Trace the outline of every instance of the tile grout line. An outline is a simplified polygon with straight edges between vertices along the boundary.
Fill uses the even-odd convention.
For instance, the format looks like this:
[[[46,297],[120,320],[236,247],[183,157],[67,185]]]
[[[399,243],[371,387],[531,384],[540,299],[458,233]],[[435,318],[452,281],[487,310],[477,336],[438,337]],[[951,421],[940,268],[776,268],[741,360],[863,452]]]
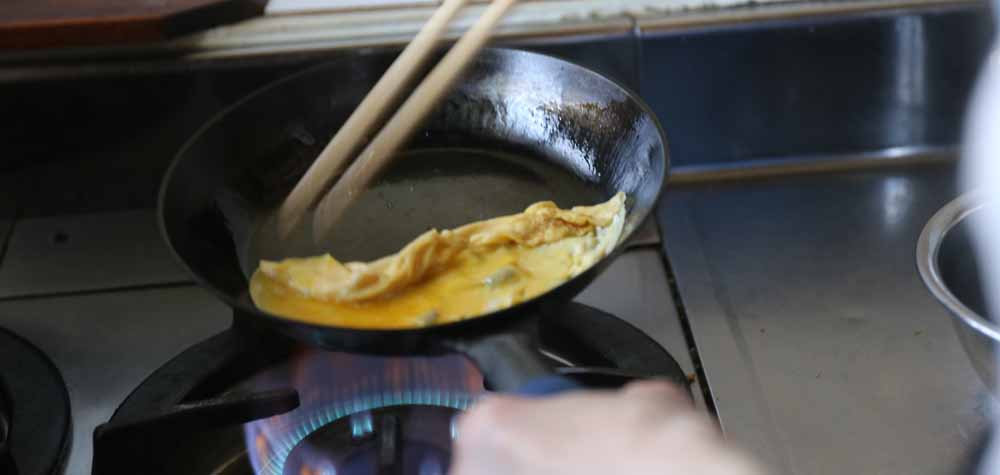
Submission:
[[[130,292],[150,290],[189,287],[201,287],[192,280],[180,280],[178,281],[168,281],[156,283],[117,286],[89,289],[69,290],[13,295],[0,297],[0,302],[22,301],[52,298],[97,295],[119,292]]]

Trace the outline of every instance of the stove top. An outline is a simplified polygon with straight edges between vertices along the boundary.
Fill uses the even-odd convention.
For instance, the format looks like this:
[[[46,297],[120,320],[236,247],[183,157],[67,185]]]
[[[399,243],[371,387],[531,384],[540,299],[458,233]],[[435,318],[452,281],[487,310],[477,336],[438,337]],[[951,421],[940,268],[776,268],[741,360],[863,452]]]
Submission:
[[[165,251],[157,233],[142,230],[155,224],[152,210],[24,220],[16,229],[4,257],[5,264],[52,251],[63,257],[63,265],[75,268],[98,255],[107,267],[124,268],[140,253],[149,256],[147,268],[133,283],[125,273],[116,280],[78,279],[68,272],[55,288],[28,285],[21,294],[5,296],[0,302],[0,326],[20,334],[48,356],[65,378],[72,411],[64,473],[115,473],[116,463],[141,454],[158,454],[166,448],[186,455],[172,460],[174,473],[254,473],[245,438],[258,419],[271,421],[294,416],[319,403],[315,391],[307,391],[283,377],[296,374],[292,362],[301,362],[301,351],[294,344],[278,344],[272,337],[263,345],[231,326],[231,311],[206,292],[166,268]],[[544,352],[563,367],[564,372],[591,386],[610,387],[637,375],[664,375],[687,382],[686,374],[694,374],[686,340],[672,300],[656,228],[648,228],[576,301],[582,305],[570,306],[543,329]],[[461,404],[416,393],[390,407],[408,405],[461,408]],[[118,236],[117,241],[84,238],[85,221],[100,222],[101,235]],[[366,408],[372,417],[373,433],[379,433],[383,418],[384,401]],[[21,231],[37,237],[62,232],[64,239],[18,239]],[[198,429],[181,437],[158,436],[191,425]],[[22,267],[5,267],[5,278],[19,280]],[[263,384],[257,377],[269,373],[278,383]],[[697,384],[692,386],[694,399],[700,403],[704,399]],[[344,421],[335,411],[321,422]],[[113,449],[122,442],[134,445],[128,450]],[[398,422],[404,427],[409,416],[397,415]],[[468,387],[466,403],[478,393]],[[286,460],[298,460],[289,447]],[[134,245],[120,246],[125,236]],[[299,442],[314,431],[295,436]],[[413,439],[402,428],[403,440]],[[40,282],[27,277],[22,282]]]
[[[9,331],[0,329],[0,475],[49,475],[61,472],[65,461],[64,457],[70,441],[70,402],[66,387],[59,371],[44,353],[25,339]]]
[[[269,475],[312,473],[446,473],[452,436],[451,418],[485,392],[481,373],[460,354],[428,357],[381,357],[322,351],[236,325],[186,350],[153,373],[132,392],[107,423],[95,430],[94,475],[133,474],[136,466],[146,466],[145,473],[223,473]],[[606,312],[580,303],[572,303],[540,318],[540,349],[562,373],[588,387],[603,388],[617,387],[634,378],[666,378],[686,386],[689,381],[677,362],[657,343],[634,326]]]

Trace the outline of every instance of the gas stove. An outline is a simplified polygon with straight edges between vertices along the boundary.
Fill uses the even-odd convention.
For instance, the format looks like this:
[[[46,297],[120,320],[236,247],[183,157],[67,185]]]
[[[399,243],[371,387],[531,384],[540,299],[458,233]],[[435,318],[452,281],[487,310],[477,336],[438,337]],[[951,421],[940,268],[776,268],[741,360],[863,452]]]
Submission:
[[[40,424],[54,429],[44,432],[53,448],[43,456],[11,452],[20,474],[81,473],[106,474],[131,473],[143,463],[145,473],[236,474],[335,473],[445,473],[453,417],[486,391],[481,375],[469,361],[458,355],[416,358],[380,357],[330,352],[301,346],[282,337],[231,324],[231,312],[195,285],[167,280],[160,284],[9,298],[0,303],[0,321],[52,377],[47,390],[58,400],[13,398],[11,441],[15,450]],[[638,377],[666,378],[691,388],[697,401],[704,400],[698,384],[688,385],[695,372],[670,293],[656,229],[650,223],[621,257],[574,302],[540,319],[540,350],[560,372],[588,387],[612,388]],[[114,259],[86,239],[76,239],[67,223],[56,225],[64,239],[40,241],[67,254],[94,254]],[[97,218],[121,232],[142,222],[142,213],[129,212]],[[13,370],[27,366],[23,357],[0,373],[8,381],[24,387]],[[153,257],[162,244],[153,240],[144,243]],[[15,240],[9,250],[15,257],[24,250]],[[63,411],[37,411],[37,407],[63,407]],[[34,419],[19,413],[35,408]],[[73,407],[71,425],[67,402]]]
[[[115,74],[82,85],[72,77],[47,84],[48,100],[8,103],[9,110],[25,110],[25,123],[3,129],[15,143],[38,143],[45,157],[66,157],[64,147],[108,152],[93,160],[33,160],[34,152],[0,164],[0,248],[0,326],[39,348],[65,382],[71,415],[65,418],[61,450],[43,458],[47,468],[18,474],[134,473],[140,465],[145,473],[322,473],[327,463],[342,473],[363,473],[381,465],[384,471],[446,469],[450,418],[486,391],[477,370],[457,355],[433,360],[369,358],[300,347],[279,337],[232,325],[232,311],[200,288],[176,264],[157,230],[155,191],[173,154],[196,129],[218,111],[264,84],[342,53],[239,60],[221,67],[167,69],[145,74]],[[672,294],[657,225],[651,218],[626,251],[572,304],[544,318],[540,349],[563,373],[589,387],[615,387],[635,377],[664,377],[690,387],[697,402],[707,400],[698,384],[689,384],[697,372]],[[561,54],[637,88],[635,65],[637,46],[628,30],[606,36],[540,43],[532,49]],[[64,112],[46,115],[68,132],[49,146],[33,123],[38,113],[55,107]],[[17,413],[22,403],[14,401],[11,442],[16,450],[20,433],[38,425]],[[38,179],[63,190],[43,200],[29,199]],[[160,106],[147,110],[134,107],[148,100]],[[102,135],[109,127],[117,130],[113,142]],[[103,182],[100,191],[80,185]]]
[[[241,473],[261,475],[312,473],[446,473],[454,416],[485,392],[482,374],[465,358],[455,354],[432,357],[379,357],[326,351],[299,346],[274,335],[258,333],[251,329],[232,327],[185,350],[144,380],[94,435],[93,474],[132,474],[136,465],[156,461],[145,473]],[[673,358],[657,343],[625,321],[589,306],[575,303],[542,318],[541,349],[564,374],[591,388],[615,388],[634,378],[666,378],[686,387],[687,378]]]
[[[517,46],[561,56],[607,75],[640,92],[665,126],[673,162],[671,180],[653,225],[576,300],[630,324],[677,361],[699,406],[716,418],[723,433],[781,474],[947,474],[960,465],[992,420],[990,391],[980,383],[954,334],[948,314],[932,299],[916,273],[913,254],[920,229],[937,208],[954,197],[954,160],[968,93],[992,35],[991,16],[974,2],[887,2],[784,3],[780,6],[608,19],[600,28],[507,38]],[[182,454],[172,462],[226,474],[280,469],[319,474],[330,467],[405,467],[423,474],[443,470],[453,412],[483,393],[465,360],[445,360],[449,393],[426,392],[428,375],[417,362],[357,361],[358,356],[321,354],[269,339],[263,344],[232,324],[231,310],[194,284],[175,264],[156,229],[156,190],[172,155],[208,118],[261,85],[346,52],[337,42],[281,37],[219,51],[148,59],[133,51],[91,62],[56,57],[58,65],[13,60],[1,70],[0,138],[6,147],[0,166],[0,326],[15,344],[0,345],[0,370],[11,371],[6,351],[19,347],[15,372],[35,365],[30,382],[51,387],[25,404],[5,372],[0,404],[0,464],[14,462],[22,472],[86,474],[97,468],[111,470],[136,454]],[[565,367],[615,369],[617,360],[590,348],[583,359],[557,347],[545,350]],[[342,376],[347,360],[383,375],[348,384],[312,376],[317,367]],[[23,462],[24,431],[44,426],[49,455]],[[197,421],[205,433],[171,438],[171,431]],[[637,370],[629,365],[623,374],[591,377],[606,386]],[[637,357],[632,344],[622,343],[620,356]],[[384,370],[401,376],[387,382]],[[399,37],[380,46],[399,46]]]

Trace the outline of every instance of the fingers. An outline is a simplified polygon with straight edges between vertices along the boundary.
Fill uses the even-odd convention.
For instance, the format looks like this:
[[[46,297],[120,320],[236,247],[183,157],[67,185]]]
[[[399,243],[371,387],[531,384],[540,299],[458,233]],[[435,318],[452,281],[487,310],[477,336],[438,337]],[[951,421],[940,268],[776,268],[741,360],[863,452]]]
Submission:
[[[674,403],[690,406],[692,403],[690,395],[681,387],[667,380],[639,380],[628,384],[621,390],[625,395],[639,399],[661,403]]]
[[[621,390],[622,402],[621,417],[632,420],[635,425],[652,430],[670,427],[676,418],[691,419],[694,423],[701,422],[704,418],[695,408],[688,392],[683,388],[669,381],[661,380],[646,380],[631,383]]]
[[[507,395],[486,396],[459,418],[450,475],[523,475],[543,473],[551,475],[591,475],[617,471],[636,474],[685,473],[744,475],[760,473],[746,456],[730,448],[708,416],[695,408],[686,390],[667,381],[642,381],[632,383],[618,391],[574,391],[547,398],[525,398]]]
[[[457,418],[457,435],[453,447],[453,456],[448,475],[485,475],[514,474],[513,465],[519,462],[511,451],[516,445],[508,442],[511,430],[518,429],[510,426],[509,421],[505,424],[505,414],[515,411],[519,402],[513,398],[502,396],[486,396]]]
[[[498,426],[505,420],[504,413],[516,412],[516,408],[511,408],[512,404],[516,406],[518,402],[515,398],[499,395],[490,395],[482,398],[468,410],[458,416],[457,422],[458,440],[479,440],[496,435],[498,431],[489,430]]]
[[[643,380],[628,384],[618,393],[610,391],[576,391],[541,399],[498,394],[494,394],[484,397],[458,419],[458,429],[463,437],[475,438],[484,435],[495,438],[502,436],[496,427],[511,427],[513,422],[534,423],[540,424],[547,419],[557,419],[561,416],[578,418],[587,413],[584,409],[576,413],[572,408],[581,408],[592,405],[619,405],[619,410],[626,412],[635,412],[637,418],[652,416],[662,417],[676,411],[694,410],[689,392],[667,380]],[[624,399],[619,403],[613,403],[619,397]]]

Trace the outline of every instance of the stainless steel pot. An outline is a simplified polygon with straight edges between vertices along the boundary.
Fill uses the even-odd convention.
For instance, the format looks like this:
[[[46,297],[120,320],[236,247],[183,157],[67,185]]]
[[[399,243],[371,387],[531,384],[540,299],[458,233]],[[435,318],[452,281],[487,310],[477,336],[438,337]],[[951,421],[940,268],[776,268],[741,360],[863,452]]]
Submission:
[[[980,279],[980,274],[970,232],[970,224],[983,216],[982,210],[990,205],[981,195],[969,193],[960,196],[943,207],[929,220],[922,232],[917,245],[917,263],[920,275],[932,294],[950,311],[958,337],[978,374],[985,384],[997,392],[995,381],[996,368],[994,352],[1000,344],[1000,327],[995,320],[987,317],[987,308]]]

